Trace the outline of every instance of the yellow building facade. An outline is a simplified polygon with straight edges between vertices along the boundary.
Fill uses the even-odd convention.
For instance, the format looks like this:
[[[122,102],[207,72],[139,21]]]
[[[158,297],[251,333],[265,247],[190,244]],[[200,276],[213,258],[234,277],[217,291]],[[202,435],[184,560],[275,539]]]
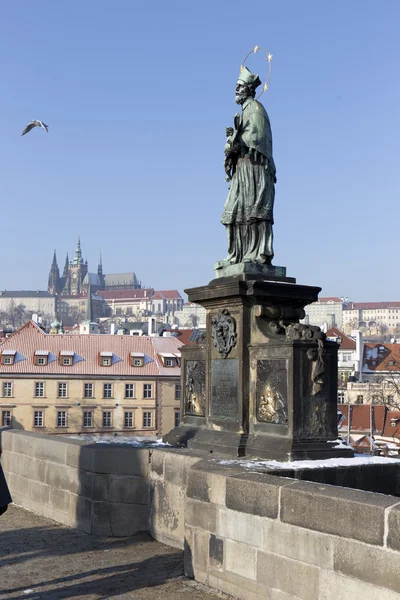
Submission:
[[[129,435],[164,435],[179,422],[180,391],[180,342],[175,338],[98,335],[47,335],[34,323],[30,322],[7,339],[0,347],[0,399],[1,425],[54,434],[76,434],[87,433]]]

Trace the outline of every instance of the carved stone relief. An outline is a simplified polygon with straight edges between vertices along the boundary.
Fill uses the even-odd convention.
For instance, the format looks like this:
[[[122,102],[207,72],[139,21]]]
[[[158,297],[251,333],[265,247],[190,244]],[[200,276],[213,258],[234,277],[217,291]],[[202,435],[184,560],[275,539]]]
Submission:
[[[224,309],[219,312],[217,316],[213,317],[211,322],[212,326],[212,330],[211,332],[214,345],[223,358],[226,358],[235,346],[237,341],[236,324],[236,320],[232,317],[227,309]]]
[[[307,356],[311,363],[311,372],[310,376],[311,380],[310,385],[310,392],[312,396],[314,396],[319,393],[323,391],[325,383],[325,373],[326,369],[325,360],[325,354],[324,345],[322,340],[318,340],[318,348],[309,348],[307,352]]]

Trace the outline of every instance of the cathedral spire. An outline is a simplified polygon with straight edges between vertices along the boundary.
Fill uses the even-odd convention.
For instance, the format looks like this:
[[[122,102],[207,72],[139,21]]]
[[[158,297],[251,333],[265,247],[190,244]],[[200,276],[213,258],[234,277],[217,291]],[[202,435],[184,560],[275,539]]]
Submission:
[[[86,316],[87,321],[91,322],[92,320],[92,294],[91,285],[89,281],[87,296]]]
[[[56,254],[56,250],[54,250],[54,253],[51,268],[49,273],[48,284],[48,291],[52,294],[57,294],[59,291],[60,276],[57,261]]]
[[[69,258],[68,253],[67,251],[66,257],[63,274],[63,277],[67,278],[68,277],[69,267]]]
[[[58,267],[57,262],[56,254],[56,250],[55,248],[54,252],[52,264],[52,268],[54,267]]]
[[[98,267],[98,275],[101,277],[103,275],[102,264],[102,256],[101,251],[100,251]]]
[[[77,246],[76,248],[74,260],[74,264],[81,264],[83,263],[81,247],[80,240],[80,236],[78,236]]]

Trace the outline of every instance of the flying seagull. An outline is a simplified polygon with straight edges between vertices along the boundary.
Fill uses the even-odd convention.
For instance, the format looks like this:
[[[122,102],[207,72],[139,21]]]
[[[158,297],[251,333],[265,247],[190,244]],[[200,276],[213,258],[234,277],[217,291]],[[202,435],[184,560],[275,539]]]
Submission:
[[[34,120],[33,120],[28,124],[24,130],[21,135],[23,136],[24,135],[30,131],[35,127],[38,126],[46,130],[47,133],[48,131],[48,126],[41,121],[36,119]]]

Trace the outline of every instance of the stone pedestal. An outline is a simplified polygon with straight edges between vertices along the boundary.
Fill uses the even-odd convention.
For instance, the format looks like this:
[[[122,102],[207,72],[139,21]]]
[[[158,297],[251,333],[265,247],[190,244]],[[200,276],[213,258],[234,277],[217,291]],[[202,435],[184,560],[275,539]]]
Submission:
[[[182,423],[163,438],[168,442],[219,455],[234,456],[255,456],[268,459],[287,460],[352,456],[352,449],[334,447],[337,436],[337,343],[326,341],[319,328],[298,324],[304,316],[304,307],[317,300],[320,288],[297,285],[294,279],[276,276],[270,281],[259,275],[244,272],[236,276],[216,278],[207,286],[186,290],[190,301],[204,306],[207,311],[207,332],[204,346],[182,348],[182,394],[181,407]]]

